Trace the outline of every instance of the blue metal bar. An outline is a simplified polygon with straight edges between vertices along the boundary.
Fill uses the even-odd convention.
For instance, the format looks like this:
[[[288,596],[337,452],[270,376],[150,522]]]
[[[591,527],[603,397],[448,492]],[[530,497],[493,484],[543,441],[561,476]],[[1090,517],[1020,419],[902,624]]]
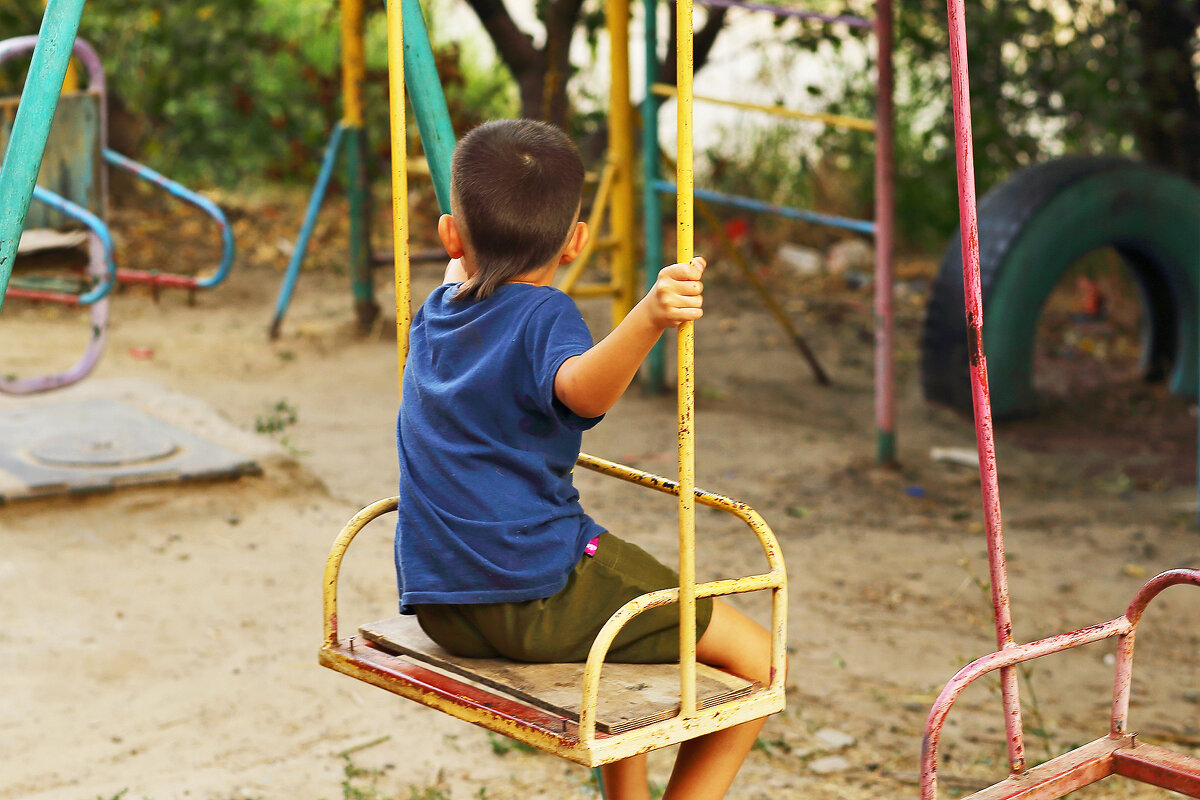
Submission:
[[[431,174],[435,192],[441,212],[450,214],[450,171],[451,157],[456,141],[419,0],[402,0],[405,84],[417,123],[422,145]]]
[[[111,291],[116,282],[117,272],[114,255],[114,245],[107,226],[100,218],[85,208],[45,188],[35,185],[32,194],[32,198],[64,214],[82,222],[94,232],[101,243],[106,268],[103,280],[79,297],[77,302],[81,305],[90,305],[106,297]]]
[[[235,243],[231,228],[225,215],[216,204],[199,194],[164,176],[152,169],[106,147],[102,152],[106,162],[157,185],[174,196],[199,208],[214,220],[220,229],[222,241],[222,257],[217,270],[213,274],[197,280],[196,287],[203,289],[212,288],[225,280],[232,266],[235,255]]]
[[[720,193],[709,190],[695,189],[694,196],[712,203],[736,207],[752,211],[772,214],[783,217],[873,235],[876,227],[874,222],[848,218],[768,203],[740,196]],[[676,186],[670,182],[659,180],[654,185],[657,190],[667,194],[675,194]]]
[[[29,205],[40,169],[46,143],[86,0],[49,0],[11,133],[9,145],[0,169],[0,307],[8,284]]]
[[[277,299],[275,311],[270,328],[270,338],[277,338],[282,321],[291,299],[306,250],[336,164],[345,127],[339,122],[332,133],[326,148],[321,169],[309,200],[304,220],[283,279]]]
[[[786,17],[817,20],[829,23],[836,23],[845,24],[851,27],[872,28],[874,23],[868,19],[851,15],[833,15],[778,6],[735,0],[693,0],[698,5],[728,8],[742,8],[747,10],[767,12],[779,17]]]

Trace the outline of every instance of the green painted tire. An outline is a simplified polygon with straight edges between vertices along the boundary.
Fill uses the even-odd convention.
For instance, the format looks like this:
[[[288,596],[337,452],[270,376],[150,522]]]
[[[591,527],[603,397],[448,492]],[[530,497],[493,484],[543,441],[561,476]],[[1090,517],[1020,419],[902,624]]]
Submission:
[[[1035,414],[1038,402],[1032,384],[1034,341],[1041,312],[1054,287],[1073,263],[1092,250],[1111,246],[1124,260],[1140,289],[1143,312],[1143,373],[1148,380],[1167,378],[1174,394],[1196,396],[1200,348],[1197,310],[1200,275],[1200,190],[1183,178],[1131,160],[1107,157],[1066,157],[1025,169],[985,194],[979,205],[979,230],[985,349],[993,415],[1002,419]],[[930,294],[921,346],[921,381],[926,400],[966,411],[971,409],[960,241],[957,230],[947,247]]]

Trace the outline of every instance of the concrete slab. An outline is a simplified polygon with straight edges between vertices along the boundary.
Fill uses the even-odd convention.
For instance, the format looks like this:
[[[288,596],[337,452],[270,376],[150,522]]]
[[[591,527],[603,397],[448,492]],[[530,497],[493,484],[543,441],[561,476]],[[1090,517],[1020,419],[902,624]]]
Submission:
[[[24,398],[0,403],[0,502],[62,494],[73,495],[109,491],[123,486],[180,481],[229,479],[262,472],[254,457],[272,454],[275,445],[231,426],[201,402],[142,381],[119,381],[77,392],[46,398]]]

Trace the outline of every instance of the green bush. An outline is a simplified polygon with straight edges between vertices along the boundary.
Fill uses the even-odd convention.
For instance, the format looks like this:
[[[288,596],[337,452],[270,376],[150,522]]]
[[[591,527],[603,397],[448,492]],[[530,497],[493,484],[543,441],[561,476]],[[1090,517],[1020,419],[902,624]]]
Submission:
[[[140,0],[110,0],[87,4],[79,34],[96,48],[105,66],[111,97],[110,135],[115,146],[184,181],[231,186],[250,180],[310,180],[318,168],[323,147],[341,114],[339,9],[336,0],[181,0],[153,4]],[[455,47],[439,48],[438,57],[449,105],[459,127],[511,108],[513,94],[505,73],[480,67]],[[389,152],[386,29],[382,3],[368,0],[366,110],[373,151],[383,158]],[[37,32],[42,15],[42,0],[15,0],[0,8],[0,38]],[[25,68],[13,65],[0,74],[0,94],[17,94]]]

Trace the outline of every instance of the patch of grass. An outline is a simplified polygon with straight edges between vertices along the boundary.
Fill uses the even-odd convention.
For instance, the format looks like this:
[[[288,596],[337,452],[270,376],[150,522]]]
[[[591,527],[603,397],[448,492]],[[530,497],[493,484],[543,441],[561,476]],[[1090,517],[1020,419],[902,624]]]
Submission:
[[[385,796],[375,787],[374,782],[384,774],[383,770],[364,768],[354,763],[349,753],[343,753],[339,756],[343,759],[343,779],[341,784],[343,800],[386,800]],[[359,784],[366,780],[366,785]]]
[[[410,785],[410,792],[407,800],[450,800],[450,795],[438,786],[429,786],[421,788]],[[485,797],[485,790],[481,789],[481,793],[478,797]]]
[[[285,399],[281,399],[275,403],[267,413],[256,417],[255,428],[256,432],[264,434],[277,434],[298,421],[298,410]]]
[[[488,738],[493,754],[503,756],[512,751],[532,753],[540,752],[537,749],[528,744],[489,732]]]

